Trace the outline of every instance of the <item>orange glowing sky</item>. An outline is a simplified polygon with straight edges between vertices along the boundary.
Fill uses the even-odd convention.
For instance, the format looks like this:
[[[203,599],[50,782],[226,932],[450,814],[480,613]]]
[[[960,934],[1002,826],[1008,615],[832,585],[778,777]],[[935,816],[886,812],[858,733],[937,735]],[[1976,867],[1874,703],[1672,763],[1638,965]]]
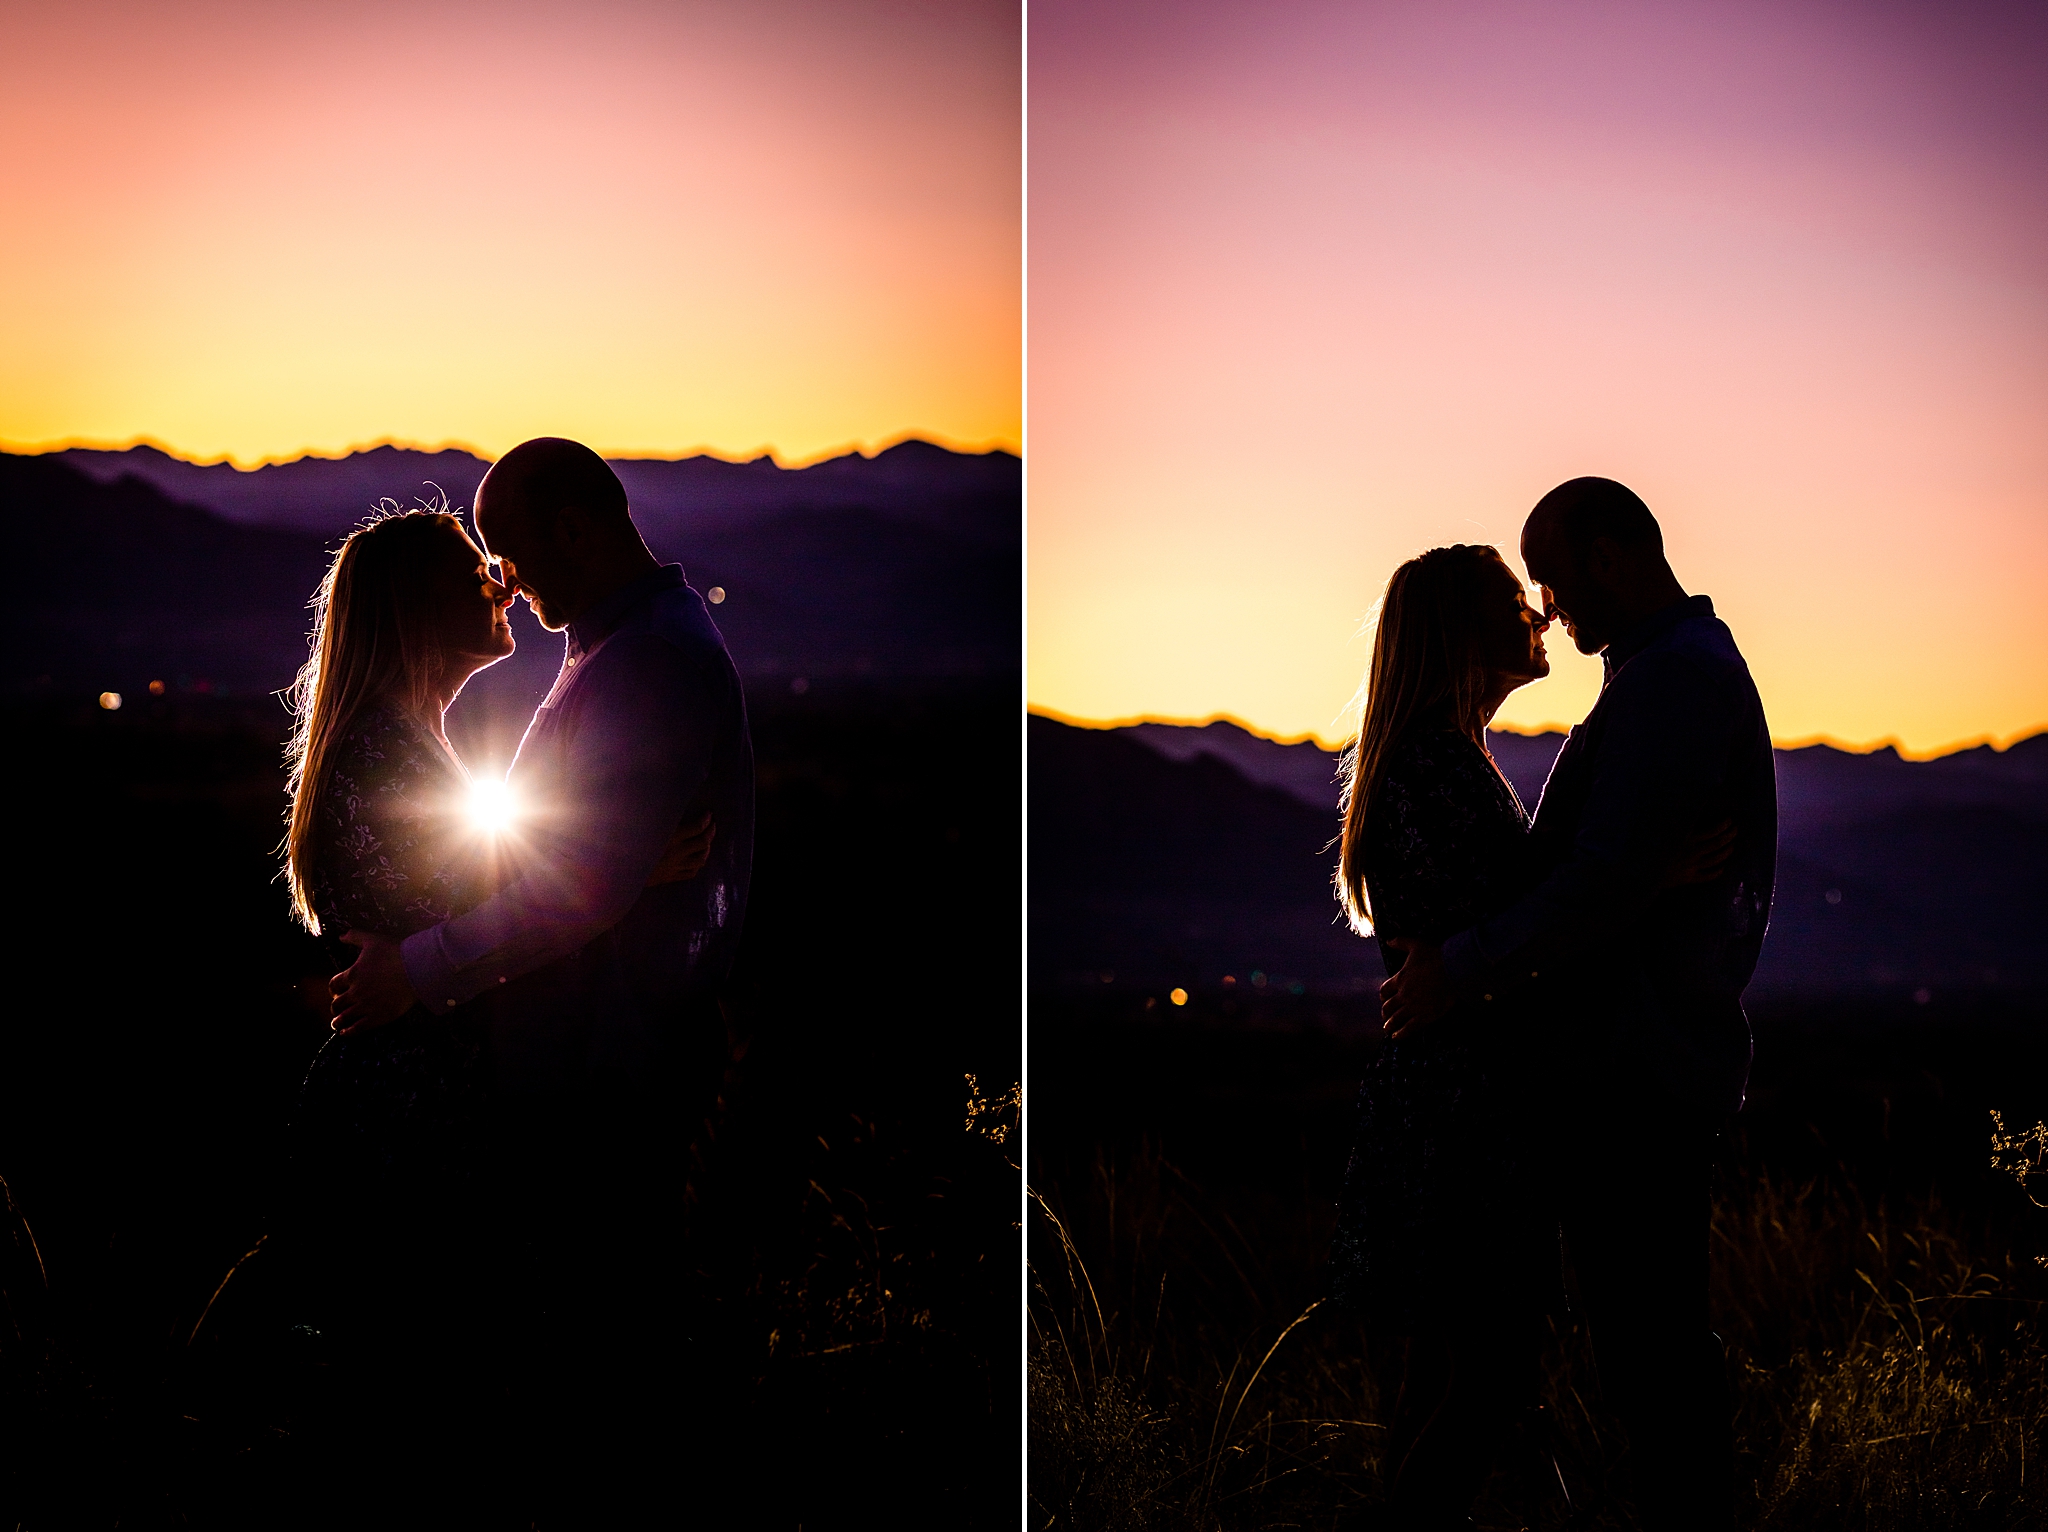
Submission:
[[[1020,443],[1020,35],[1016,5],[972,0],[733,0],[729,3],[276,4],[91,0],[62,4],[0,3],[0,141],[7,145],[6,211],[0,230],[0,445],[156,440],[188,455],[252,460],[393,439],[501,450],[531,434],[573,435],[607,451],[775,453],[788,462],[914,433],[964,447]]]
[[[1030,695],[1036,704],[1079,718],[1238,716],[1270,732],[1337,738],[1369,651],[1359,629],[1396,562],[1438,542],[1494,541],[1512,556],[1525,510],[1561,479],[1596,472],[1631,483],[1659,515],[1680,580],[1713,596],[1747,654],[1779,739],[1897,740],[1916,751],[2048,725],[2048,19],[2034,7],[1464,0],[1288,5],[1036,0],[1030,31]],[[1577,721],[1596,694],[1598,669],[1556,634],[1557,674],[1511,699],[1501,721],[1523,727]]]

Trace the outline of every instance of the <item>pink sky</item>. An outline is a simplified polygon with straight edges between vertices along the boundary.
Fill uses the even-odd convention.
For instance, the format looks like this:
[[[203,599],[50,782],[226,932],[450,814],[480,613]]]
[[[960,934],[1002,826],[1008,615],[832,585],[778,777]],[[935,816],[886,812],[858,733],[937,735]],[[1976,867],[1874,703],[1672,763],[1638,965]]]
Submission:
[[[1583,472],[1623,478],[1658,512],[1681,580],[1712,595],[1744,644],[1779,738],[1898,739],[1917,750],[2048,725],[2048,653],[2034,613],[2048,570],[2048,27],[2035,12],[1671,4],[1087,5],[1043,0],[1031,10],[1030,685],[1033,702],[1081,718],[1233,714],[1270,731],[1338,737],[1368,649],[1358,630],[1396,562],[1433,543],[1489,540],[1512,553],[1523,513],[1553,483]],[[1526,726],[1574,721],[1592,700],[1597,672],[1562,643],[1557,676],[1512,698],[1503,720]]]
[[[1016,446],[1021,436],[1020,51],[1016,6],[980,0],[730,0],[726,3],[362,3],[327,5],[84,0],[68,4],[0,4],[0,140],[8,145],[8,213],[0,228],[0,444],[154,438],[189,454],[258,458],[397,438],[499,449],[539,432],[575,435],[608,450],[778,452],[793,460],[915,433],[963,444]]]

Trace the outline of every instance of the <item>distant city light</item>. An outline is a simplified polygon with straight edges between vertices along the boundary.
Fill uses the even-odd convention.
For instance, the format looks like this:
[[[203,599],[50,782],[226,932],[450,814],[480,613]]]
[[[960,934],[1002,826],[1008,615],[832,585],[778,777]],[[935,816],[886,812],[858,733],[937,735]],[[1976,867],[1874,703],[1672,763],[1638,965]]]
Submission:
[[[1185,989],[1177,987],[1170,992],[1169,998],[1174,1006],[1185,1006],[1188,1001],[1188,994]]]
[[[153,696],[162,696],[166,690],[166,685],[161,679],[151,681],[148,685],[148,691]]]
[[[1236,983],[1235,975],[1227,974],[1223,976],[1222,982],[1225,987],[1234,987]]]
[[[712,586],[706,593],[708,600],[713,604],[722,604],[726,598],[726,590],[721,586]]]
[[[1922,1006],[1929,1004],[1933,998],[1930,990],[1926,988],[1920,988],[1915,991],[1912,997],[1915,1003]]]
[[[1115,976],[1113,971],[1102,971],[1099,976],[1101,982],[1106,985],[1114,983]]]
[[[1831,905],[1839,905],[1842,900],[1842,892],[1836,888],[1829,888],[1824,896],[1827,903]]]
[[[117,710],[123,705],[123,699],[120,693],[111,691],[99,693],[98,704],[102,709],[110,711]]]
[[[800,676],[793,679],[789,686],[792,694],[803,695],[809,690],[810,684],[806,678]]]
[[[1267,983],[1267,975],[1262,971],[1254,970],[1251,976],[1251,981],[1255,987],[1263,989]]]
[[[496,834],[507,828],[516,817],[516,802],[508,784],[499,779],[481,779],[472,783],[468,814],[476,828],[488,834]]]

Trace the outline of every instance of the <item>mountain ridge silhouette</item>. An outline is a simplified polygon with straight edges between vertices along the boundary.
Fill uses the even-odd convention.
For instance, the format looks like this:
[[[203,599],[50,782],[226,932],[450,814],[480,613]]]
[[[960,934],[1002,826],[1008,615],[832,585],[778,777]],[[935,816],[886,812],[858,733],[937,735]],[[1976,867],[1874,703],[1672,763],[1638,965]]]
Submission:
[[[1282,745],[1227,721],[1086,728],[1036,714],[1029,721],[1032,938],[1029,983],[1055,991],[1114,982],[1162,989],[1243,980],[1252,968],[1315,993],[1365,995],[1383,978],[1375,949],[1342,928],[1330,892],[1337,819],[1336,757],[1311,740]],[[1780,867],[1770,932],[1750,995],[1765,1003],[1823,996],[2041,992],[2048,978],[2048,731],[1996,751],[1981,746],[1922,762],[1819,745],[1776,751],[1780,790]],[[1564,735],[1489,732],[1488,747],[1531,812]]]
[[[659,558],[682,563],[695,588],[724,596],[711,610],[750,689],[898,688],[997,680],[1021,670],[1021,503],[1016,461],[985,463],[924,444],[905,445],[826,473],[720,464],[718,469],[768,482],[773,493],[725,498],[629,491],[643,535]],[[395,448],[317,464],[324,499],[268,510],[244,500],[234,517],[165,490],[131,467],[177,461],[130,453],[89,473],[71,453],[0,455],[0,515],[38,575],[0,615],[0,694],[93,696],[103,691],[134,695],[159,680],[170,689],[253,694],[286,687],[307,655],[308,604],[337,542],[381,498],[400,500],[420,457]],[[561,645],[518,602],[512,611],[518,652],[473,679],[451,713],[451,730],[468,728],[481,758],[501,764],[558,669]],[[296,480],[212,464],[212,479],[179,482],[287,491]]]
[[[1021,498],[1021,461],[1004,450],[963,454],[913,437],[869,455],[851,451],[798,468],[783,468],[767,456],[740,463],[700,453],[678,457],[628,456],[610,459],[649,541],[735,526],[794,511],[863,510],[993,546],[1016,536],[1019,522],[1010,510]],[[136,477],[173,499],[196,505],[236,524],[338,536],[353,528],[385,498],[407,508],[440,492],[459,510],[469,507],[490,461],[461,448],[424,449],[385,443],[336,458],[309,456],[242,469],[229,462],[193,463],[152,444],[119,449],[69,448],[41,455],[67,464],[100,484]]]

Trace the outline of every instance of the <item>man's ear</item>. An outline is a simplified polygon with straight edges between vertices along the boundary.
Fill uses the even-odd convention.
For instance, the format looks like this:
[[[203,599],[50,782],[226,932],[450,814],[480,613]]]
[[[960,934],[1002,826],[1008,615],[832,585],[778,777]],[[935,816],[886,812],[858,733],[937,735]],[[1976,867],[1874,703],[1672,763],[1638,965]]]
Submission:
[[[557,546],[571,550],[579,549],[587,542],[590,530],[589,518],[583,506],[574,502],[561,505],[554,516],[552,529]]]

